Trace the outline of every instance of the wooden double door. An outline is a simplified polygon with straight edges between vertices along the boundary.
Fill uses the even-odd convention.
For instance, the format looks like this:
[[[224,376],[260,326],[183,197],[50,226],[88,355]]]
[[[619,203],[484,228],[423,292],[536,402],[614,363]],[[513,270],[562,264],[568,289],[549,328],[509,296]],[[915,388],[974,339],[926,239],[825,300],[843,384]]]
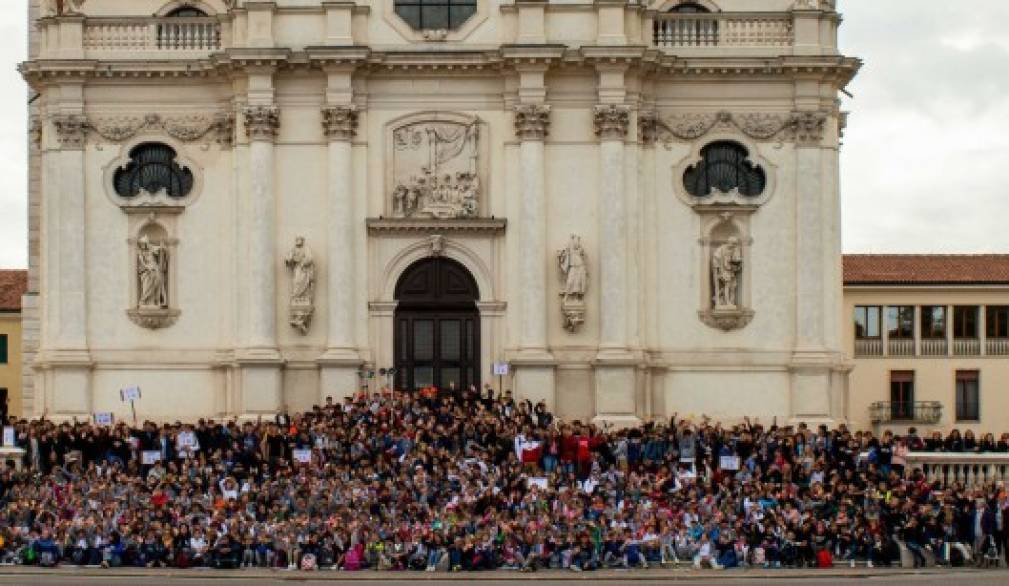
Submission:
[[[397,308],[395,316],[394,350],[397,388],[403,390],[414,390],[434,385],[440,389],[466,389],[470,384],[480,388],[480,320],[476,303],[479,293],[475,280],[465,267],[455,261],[442,257],[430,257],[411,265],[400,278],[396,290]]]

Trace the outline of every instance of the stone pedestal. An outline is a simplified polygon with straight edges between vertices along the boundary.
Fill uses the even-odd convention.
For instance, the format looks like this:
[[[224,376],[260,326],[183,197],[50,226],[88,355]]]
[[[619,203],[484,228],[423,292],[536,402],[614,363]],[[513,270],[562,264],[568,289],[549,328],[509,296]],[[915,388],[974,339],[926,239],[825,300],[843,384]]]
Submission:
[[[605,422],[616,426],[627,427],[639,424],[640,420],[637,413],[637,398],[636,368],[632,357],[627,356],[622,359],[611,358],[597,364],[595,368],[595,406],[596,416],[592,421]]]
[[[258,360],[248,359],[240,360],[241,392],[241,413],[245,418],[270,417],[284,409],[284,403],[282,393],[282,381],[281,364],[279,359],[273,360],[268,359]]]
[[[551,361],[546,361],[538,364],[533,361],[526,363],[511,361],[515,370],[513,380],[514,385],[513,396],[518,400],[528,399],[535,405],[541,401],[545,402],[549,410],[553,411],[555,407],[555,394],[556,383],[555,368]]]

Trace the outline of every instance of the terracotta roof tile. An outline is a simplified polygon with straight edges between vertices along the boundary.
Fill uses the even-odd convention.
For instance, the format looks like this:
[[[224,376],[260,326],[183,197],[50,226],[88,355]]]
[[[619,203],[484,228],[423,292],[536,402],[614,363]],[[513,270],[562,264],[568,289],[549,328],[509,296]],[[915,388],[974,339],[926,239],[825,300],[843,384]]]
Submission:
[[[1009,284],[1009,254],[949,255],[913,255],[870,254],[866,255],[845,255],[843,261],[844,284],[848,285],[867,284],[919,285],[964,284]]]
[[[27,290],[27,270],[0,270],[0,312],[21,311],[21,300],[22,296]]]

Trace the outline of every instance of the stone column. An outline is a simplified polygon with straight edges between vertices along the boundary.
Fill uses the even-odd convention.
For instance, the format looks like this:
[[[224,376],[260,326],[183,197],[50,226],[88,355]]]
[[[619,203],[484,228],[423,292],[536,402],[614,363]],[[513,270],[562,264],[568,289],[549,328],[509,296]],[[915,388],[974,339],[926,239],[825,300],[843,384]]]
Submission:
[[[44,404],[50,415],[59,418],[90,414],[92,410],[90,379],[91,362],[87,345],[86,212],[84,153],[87,123],[83,113],[55,115],[52,119],[59,149],[48,151],[46,158],[47,175],[43,180],[48,232],[44,264],[49,279],[43,290],[47,309],[47,329],[44,333],[41,362],[44,369],[50,369],[46,381]]]
[[[280,355],[277,346],[276,316],[277,310],[276,261],[275,164],[274,142],[279,129],[279,109],[271,105],[256,105],[244,107],[243,116],[245,129],[249,144],[249,190],[246,210],[247,232],[244,237],[248,253],[248,263],[244,268],[247,300],[246,322],[246,338],[237,356],[243,370],[242,389],[243,412],[248,416],[278,411],[283,405],[281,389]]]
[[[337,399],[352,395],[357,387],[357,371],[361,363],[355,333],[356,319],[355,304],[357,293],[355,282],[356,272],[356,220],[352,150],[352,140],[356,133],[358,114],[356,107],[352,105],[323,107],[323,126],[328,142],[328,173],[327,214],[328,234],[327,267],[328,342],[326,351],[319,360],[321,368],[321,402],[327,395]]]
[[[600,341],[596,367],[596,389],[595,398],[597,419],[622,425],[637,424],[635,361],[629,348],[628,327],[628,304],[632,302],[628,295],[627,269],[628,263],[627,204],[625,190],[625,141],[629,127],[630,111],[628,106],[610,103],[593,107],[594,130],[600,141],[599,152],[599,195],[600,321]]]
[[[512,361],[515,366],[515,385],[519,397],[530,399],[534,403],[543,399],[550,408],[554,407],[554,379],[553,358],[547,348],[548,312],[546,240],[547,228],[546,208],[545,153],[544,142],[549,130],[550,106],[541,104],[520,104],[515,107],[515,130],[520,143],[520,223],[521,227],[520,264],[521,311],[518,356]]]

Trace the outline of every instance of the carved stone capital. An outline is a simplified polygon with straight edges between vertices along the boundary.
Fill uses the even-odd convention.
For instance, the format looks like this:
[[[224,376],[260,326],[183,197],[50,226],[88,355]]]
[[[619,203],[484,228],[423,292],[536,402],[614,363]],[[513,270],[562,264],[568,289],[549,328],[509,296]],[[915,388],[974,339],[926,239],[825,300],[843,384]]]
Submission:
[[[352,105],[346,106],[331,106],[322,108],[323,120],[323,125],[326,137],[331,141],[348,141],[353,139],[356,134],[358,119],[358,111],[356,106]]]
[[[517,137],[521,140],[542,140],[549,134],[550,115],[551,107],[547,105],[519,104],[515,108],[515,128]]]
[[[42,122],[38,115],[32,115],[29,122],[29,130],[30,144],[33,149],[41,149],[43,129]]]
[[[246,133],[249,140],[256,141],[272,141],[276,138],[280,124],[279,117],[279,109],[274,106],[251,106],[243,109],[243,114]]]
[[[593,124],[596,135],[602,140],[623,140],[626,136],[628,131],[630,118],[630,107],[625,105],[608,104],[606,105],[598,105],[593,108]]]
[[[793,114],[790,120],[790,129],[797,144],[801,146],[817,146],[822,142],[827,119],[827,115],[823,112],[815,111],[808,111],[806,112],[797,112]]]
[[[638,113],[638,133],[639,139],[643,144],[650,145],[654,144],[658,138],[661,122],[656,111],[642,111]]]
[[[82,115],[72,114],[57,115],[52,118],[57,137],[62,148],[68,150],[80,150],[84,148],[88,124],[86,117]]]
[[[216,115],[215,116],[216,142],[223,148],[229,148],[233,146],[235,141],[235,115],[231,112],[223,112]]]

